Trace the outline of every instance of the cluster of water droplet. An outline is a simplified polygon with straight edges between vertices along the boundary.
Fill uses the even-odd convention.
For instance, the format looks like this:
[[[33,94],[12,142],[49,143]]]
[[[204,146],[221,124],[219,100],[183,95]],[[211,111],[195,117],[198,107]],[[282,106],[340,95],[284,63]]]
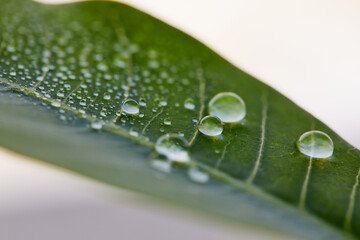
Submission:
[[[217,136],[222,134],[223,130],[223,123],[235,123],[243,120],[246,114],[246,110],[245,103],[241,97],[234,93],[230,92],[224,92],[216,95],[211,99],[208,105],[208,108],[210,115],[206,116],[199,121],[198,130],[205,135],[210,136]]]
[[[157,153],[161,156],[166,158],[164,159],[157,158],[151,161],[151,166],[157,170],[167,173],[171,172],[173,164],[185,166],[189,166],[188,171],[188,175],[189,179],[197,183],[206,183],[209,179],[209,175],[203,171],[198,167],[193,166],[191,162],[188,147],[189,149],[189,145],[185,138],[178,134],[165,134],[158,139],[155,146]]]
[[[178,91],[187,96],[194,96],[190,83],[197,78],[195,71],[181,71],[155,50],[139,51],[139,47],[129,40],[122,29],[115,31],[99,21],[93,21],[87,25],[76,21],[69,22],[67,26],[61,26],[55,22],[51,24],[55,30],[50,32],[38,28],[19,20],[21,16],[3,17],[8,22],[2,39],[6,44],[2,52],[0,77],[7,79],[12,83],[17,84],[50,101],[50,105],[63,111],[60,107],[65,106],[81,114],[87,115],[98,120],[90,122],[90,128],[94,130],[101,130],[105,123],[112,121],[127,127],[130,135],[136,137],[146,132],[146,125],[160,113],[164,112],[157,123],[160,134],[166,131],[172,125],[174,130],[182,131],[174,127],[174,122],[184,119],[171,119],[171,112],[180,111],[191,113],[199,109],[193,98],[185,98],[184,102],[178,102],[178,96],[170,90],[174,84],[176,75]],[[199,120],[194,118],[188,119],[188,124],[195,125],[202,134],[213,137],[223,134],[225,124],[241,122],[246,116],[246,106],[242,98],[233,92],[223,92],[216,95],[208,102],[208,115]],[[209,179],[209,175],[197,166],[192,165],[189,150],[189,144],[182,133],[175,133],[162,135],[157,139],[155,147],[156,151],[161,157],[151,160],[151,166],[161,171],[169,173],[174,164],[188,166],[188,178],[198,183],[206,183]],[[331,138],[325,133],[318,131],[311,131],[302,134],[297,142],[297,147],[301,153],[314,158],[328,158],[333,154],[334,148]],[[140,69],[138,65],[132,63],[132,58],[135,53],[138,60],[146,64]],[[19,37],[9,38],[5,32],[13,32]],[[110,45],[108,39],[118,39]],[[66,119],[65,115],[60,115],[62,120]],[[58,29],[69,29],[64,31],[55,31]],[[101,34],[91,34],[101,30]],[[168,103],[173,103],[169,111]],[[35,60],[34,56],[42,56]],[[181,116],[187,114],[177,114]]]
[[[211,99],[208,106],[210,115],[203,117],[198,124],[198,130],[202,133],[208,136],[217,136],[222,134],[223,130],[223,123],[232,123],[241,121],[246,116],[246,110],[244,101],[237,95],[234,93],[226,92],[224,93],[219,93]],[[158,154],[166,158],[166,160],[162,160],[156,159],[151,162],[151,166],[161,171],[170,172],[172,164],[175,163],[185,165],[190,165],[190,157],[188,149],[189,145],[185,138],[178,134],[165,134],[158,139],[155,147]],[[199,183],[206,183],[209,179],[209,175],[198,167],[194,166],[190,166],[188,170],[188,177],[193,181]],[[192,99],[187,98],[184,103],[184,107],[189,110],[193,110],[195,106]],[[167,119],[163,122],[166,123]]]

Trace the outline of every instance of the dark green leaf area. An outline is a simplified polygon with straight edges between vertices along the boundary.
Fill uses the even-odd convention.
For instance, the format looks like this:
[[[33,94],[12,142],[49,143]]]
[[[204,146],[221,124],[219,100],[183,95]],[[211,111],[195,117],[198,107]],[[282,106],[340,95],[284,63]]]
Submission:
[[[180,31],[152,17],[130,7],[115,2],[87,2],[62,5],[44,5],[24,0],[0,0],[0,78],[1,86],[0,144],[5,147],[110,183],[180,203],[223,216],[260,225],[310,238],[341,239],[360,235],[360,198],[358,188],[360,160],[359,151],[348,144],[329,128],[276,91],[235,67],[202,44]],[[186,168],[175,166],[171,174],[160,174],[150,168],[148,163],[153,155],[156,140],[167,132],[183,135],[188,141],[192,162],[211,174],[211,181],[204,185],[195,184],[186,179]],[[246,102],[247,114],[242,122],[234,124],[225,124],[223,134],[218,137],[208,137],[197,131],[197,122],[208,113],[208,104],[211,98],[221,92],[235,92]],[[301,154],[297,149],[295,143],[301,134],[314,129],[324,131],[332,138],[335,148],[333,156],[327,159],[314,159]],[[135,115],[127,114],[122,107],[127,100],[136,100],[139,104],[139,113]],[[95,132],[88,126],[101,123],[103,129]],[[193,108],[184,106],[189,102],[193,104]]]

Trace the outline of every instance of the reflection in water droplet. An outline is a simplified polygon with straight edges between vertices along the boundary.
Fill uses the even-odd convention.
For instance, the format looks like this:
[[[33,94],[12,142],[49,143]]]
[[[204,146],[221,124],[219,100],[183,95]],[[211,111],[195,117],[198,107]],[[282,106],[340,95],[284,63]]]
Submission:
[[[210,115],[201,119],[200,124],[199,122],[198,128],[200,132],[208,136],[216,136],[220,135],[223,131],[223,126],[221,120],[218,118]]]
[[[182,137],[177,134],[166,134],[162,136],[156,141],[156,145],[155,147],[158,154],[165,156],[168,160],[176,162],[185,163],[189,162],[190,159],[188,151],[188,144],[186,140]]]
[[[189,98],[187,98],[184,103],[184,105],[185,109],[192,110],[194,110],[195,106],[193,99]]]
[[[190,180],[194,182],[203,184],[208,182],[209,180],[209,175],[203,171],[196,167],[190,167],[188,170],[188,176]]]
[[[152,161],[151,159],[150,166],[153,168],[159,171],[167,173],[171,173],[172,165],[171,166],[171,161],[158,159],[153,159]]]
[[[134,100],[130,99],[128,99],[123,103],[122,108],[123,112],[127,114],[138,114],[139,112],[139,107],[138,103]]]
[[[93,122],[90,124],[90,128],[93,130],[100,130],[101,129],[103,125],[102,122],[98,121],[94,122]]]
[[[222,92],[224,93],[220,93],[213,97],[209,103],[209,113],[214,116],[218,117],[222,122],[229,123],[237,122],[241,120],[245,117],[246,113],[246,109],[245,104],[242,98],[237,95],[237,94],[229,92]]]
[[[327,158],[333,155],[334,147],[332,140],[326,133],[319,131],[313,130],[302,134],[297,142],[297,146],[300,152],[308,156],[315,158]]]

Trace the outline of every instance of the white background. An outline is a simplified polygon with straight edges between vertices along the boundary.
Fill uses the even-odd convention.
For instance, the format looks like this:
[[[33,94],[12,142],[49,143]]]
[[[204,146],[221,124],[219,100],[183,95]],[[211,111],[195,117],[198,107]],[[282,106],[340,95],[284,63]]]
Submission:
[[[282,0],[151,0],[126,0],[132,5],[145,11],[190,34],[206,44],[236,65],[272,86],[327,124],[353,145],[360,148],[360,44],[360,2],[356,0],[304,0],[300,1]],[[172,239],[254,239],[269,238],[268,233],[244,226],[232,225],[226,221],[219,222],[210,217],[199,216],[189,210],[174,208],[146,197],[125,191],[115,189],[79,176],[22,157],[3,150],[0,153],[0,223],[6,219],[8,230],[18,229],[18,239],[63,239],[65,235],[69,239],[81,239],[80,235],[86,232],[90,233],[87,239],[99,239],[99,236],[111,236],[115,239],[169,239],[170,232]],[[6,231],[0,227],[0,234]],[[272,235],[274,239],[280,236]]]

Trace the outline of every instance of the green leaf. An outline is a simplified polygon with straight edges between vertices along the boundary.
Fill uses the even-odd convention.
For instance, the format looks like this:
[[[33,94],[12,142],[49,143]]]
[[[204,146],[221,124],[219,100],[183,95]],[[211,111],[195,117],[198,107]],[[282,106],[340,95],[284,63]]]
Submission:
[[[83,174],[106,182],[239,221],[243,221],[308,238],[319,239],[337,239],[358,238],[360,234],[360,198],[358,188],[360,157],[359,151],[348,144],[326,126],[277,92],[232,65],[202,44],[183,33],[133,8],[114,2],[87,2],[56,6],[49,6],[24,0],[0,0],[0,78],[1,84],[0,101],[0,144],[12,150]],[[211,181],[204,185],[193,183],[186,178],[186,167],[174,166],[171,174],[160,173],[148,166],[153,154],[155,141],[165,133],[182,133],[189,142],[192,162],[206,170],[211,176]],[[207,103],[217,92],[234,92],[243,98],[247,107],[246,119],[240,124],[225,125],[221,138],[206,137],[197,131],[197,121],[207,114]],[[324,131],[331,136],[335,146],[334,155],[328,159],[312,159],[298,152],[295,143],[301,134],[312,129]],[[126,99],[133,99],[147,104],[140,107],[140,115],[134,116],[121,114],[121,106]],[[102,131],[92,131],[88,125],[103,121]],[[195,110],[189,110],[183,106],[187,98],[194,100]],[[165,119],[171,121],[171,126],[164,124]]]

